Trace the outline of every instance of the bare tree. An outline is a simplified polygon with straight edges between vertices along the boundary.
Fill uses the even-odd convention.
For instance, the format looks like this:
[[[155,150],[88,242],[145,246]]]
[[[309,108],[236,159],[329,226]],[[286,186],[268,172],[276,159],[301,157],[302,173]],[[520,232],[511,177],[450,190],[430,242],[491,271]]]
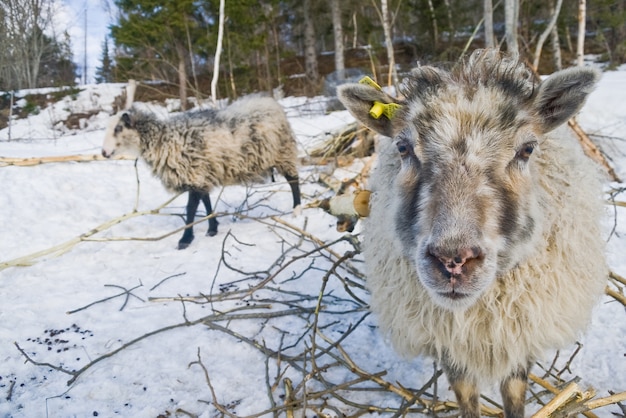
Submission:
[[[432,0],[428,0],[428,6],[433,28],[433,41],[434,49],[438,49],[438,25],[434,7],[433,2]]]
[[[303,4],[304,12],[304,32],[305,54],[305,71],[307,79],[307,95],[313,95],[314,93],[319,81],[319,75],[317,61],[317,55],[315,41],[315,32],[313,20],[311,14],[311,0],[304,0]]]
[[[518,38],[518,27],[519,5],[519,0],[505,0],[504,3],[505,25],[505,38],[507,46],[507,50],[512,53],[519,53]]]
[[[36,88],[41,60],[47,49],[51,44],[50,39],[45,33],[53,33],[52,21],[53,15],[53,0],[5,0],[0,3],[1,32],[0,43],[0,73],[7,84],[14,88]]]
[[[586,0],[578,0],[578,26],[577,47],[576,51],[577,61],[577,66],[583,66],[584,62],[584,42],[586,26]]]
[[[483,16],[484,23],[485,45],[486,48],[495,48],[495,41],[493,25],[493,4],[492,0],[484,0],[483,5],[484,5]]]
[[[337,80],[343,80],[345,75],[344,52],[343,33],[341,15],[340,0],[330,0],[332,18],[335,49],[335,69],[337,73]]]
[[[557,0],[556,6],[550,6],[551,18],[546,28],[539,38],[536,47],[534,55],[533,66],[534,70],[537,71],[542,50],[544,43],[555,27],[560,11],[562,4],[562,0]]]
[[[389,16],[388,4],[387,0],[381,0],[382,17],[382,21],[384,33],[389,68],[387,84],[397,86],[398,84],[398,78],[395,66],[395,57],[393,47],[392,37],[391,32],[391,26]]]
[[[213,74],[211,84],[211,98],[215,106],[217,103],[217,85],[219,76],[219,72],[220,60],[222,49],[224,26],[224,18],[225,0],[220,0],[219,9],[219,13],[218,36],[215,56],[214,63]]]
[[[552,29],[551,38],[551,43],[553,56],[553,60],[554,70],[557,71],[562,69],[562,63],[561,50],[559,38],[557,25],[554,25]]]

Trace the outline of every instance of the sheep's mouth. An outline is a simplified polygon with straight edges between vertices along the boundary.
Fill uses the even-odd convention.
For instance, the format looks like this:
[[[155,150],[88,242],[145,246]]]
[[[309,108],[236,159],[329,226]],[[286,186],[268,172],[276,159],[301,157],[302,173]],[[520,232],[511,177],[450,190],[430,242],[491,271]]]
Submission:
[[[466,298],[470,296],[469,295],[464,293],[460,293],[456,291],[452,291],[448,292],[439,292],[439,295],[445,298],[453,300],[461,300]]]

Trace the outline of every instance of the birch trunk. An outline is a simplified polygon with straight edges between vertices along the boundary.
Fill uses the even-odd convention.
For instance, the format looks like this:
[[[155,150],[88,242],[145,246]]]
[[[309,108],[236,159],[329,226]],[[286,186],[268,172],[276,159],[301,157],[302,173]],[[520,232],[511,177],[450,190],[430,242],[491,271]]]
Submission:
[[[537,71],[542,50],[544,43],[555,27],[560,11],[562,4],[562,0],[557,0],[556,6],[550,7],[550,11],[552,15],[550,20],[546,28],[537,41],[537,45],[535,51],[533,63],[533,67],[535,71]]]
[[[341,81],[345,78],[344,49],[343,36],[343,32],[341,18],[340,0],[330,0],[332,17],[335,49],[334,62],[335,60],[335,70],[337,74],[337,79]]]
[[[493,5],[492,0],[484,0],[484,6],[483,15],[484,25],[485,47],[488,48],[495,48],[495,42],[493,26]]]
[[[560,44],[557,25],[555,25],[552,29],[551,41],[553,57],[553,63],[555,71],[562,70],[562,61]]]
[[[304,0],[303,4],[304,12],[304,32],[305,54],[305,70],[307,81],[307,95],[311,96],[315,94],[315,90],[318,84],[319,76],[315,43],[315,32],[312,18],[310,13],[311,5],[311,0]]]
[[[176,47],[178,58],[178,66],[179,88],[179,92],[180,106],[183,111],[187,109],[187,85],[186,60],[186,56],[187,56],[185,48],[181,43],[177,43]]]
[[[438,26],[436,17],[434,7],[432,0],[428,0],[428,4],[429,10],[431,17],[433,29],[433,44],[435,51],[438,47]]]
[[[211,84],[211,97],[214,105],[218,104],[217,103],[217,85],[219,77],[220,60],[222,49],[223,38],[224,22],[224,14],[225,0],[220,0],[219,9],[218,37],[214,62],[213,74]]]
[[[578,5],[578,28],[577,47],[576,51],[577,63],[578,66],[583,66],[584,62],[584,42],[586,26],[586,0],[579,0]]]
[[[518,14],[519,2],[516,0],[504,0],[505,24],[505,38],[507,46],[507,49],[510,53],[515,54],[519,53],[518,38],[517,31],[518,33]]]
[[[384,28],[385,44],[386,48],[389,67],[387,84],[390,86],[392,85],[397,86],[398,84],[398,80],[397,73],[395,67],[395,57],[393,47],[392,37],[391,32],[391,27],[389,17],[388,4],[387,0],[381,0],[382,18],[383,30]]]

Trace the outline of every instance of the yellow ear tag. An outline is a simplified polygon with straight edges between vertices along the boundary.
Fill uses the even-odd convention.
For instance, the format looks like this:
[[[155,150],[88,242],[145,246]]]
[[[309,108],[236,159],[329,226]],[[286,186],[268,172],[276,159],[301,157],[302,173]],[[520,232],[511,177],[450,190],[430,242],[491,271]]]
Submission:
[[[401,106],[395,103],[384,103],[379,101],[375,101],[370,110],[369,114],[373,119],[378,119],[384,114],[389,120],[393,117],[395,113]],[[359,82],[360,84],[364,84],[374,88],[377,90],[382,91],[382,88],[374,80],[367,76],[364,76]]]
[[[375,101],[369,112],[370,116],[375,119],[380,119],[381,115],[385,115],[389,119],[391,120],[395,114],[397,110],[401,108],[401,105],[394,103],[388,103],[388,104],[377,101]]]
[[[359,82],[361,84],[369,85],[377,90],[382,91],[382,89],[373,79],[368,76],[364,76]]]

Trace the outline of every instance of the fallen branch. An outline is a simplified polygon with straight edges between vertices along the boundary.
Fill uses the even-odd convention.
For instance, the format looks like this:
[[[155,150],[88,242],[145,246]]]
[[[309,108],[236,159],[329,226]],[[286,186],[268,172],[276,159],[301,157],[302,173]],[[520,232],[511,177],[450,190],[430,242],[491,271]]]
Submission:
[[[552,417],[555,412],[560,408],[562,408],[569,403],[575,401],[582,401],[590,399],[595,395],[595,391],[592,390],[584,392],[580,389],[577,383],[572,382],[562,391],[558,394],[547,404],[536,413],[532,418],[547,418]]]
[[[568,120],[568,124],[577,135],[585,153],[592,159],[605,168],[606,172],[613,181],[621,183],[621,181],[600,150],[579,125],[574,118]]]
[[[36,263],[39,258],[46,256],[51,256],[56,257],[61,255],[72,249],[77,244],[84,241],[89,241],[92,236],[96,234],[112,227],[124,221],[135,217],[147,215],[157,214],[165,207],[175,200],[178,196],[177,194],[155,209],[143,211],[127,213],[117,218],[108,221],[87,232],[80,235],[67,241],[47,249],[0,263],[0,271],[10,267],[24,267],[31,266]],[[175,231],[165,236],[172,235]]]
[[[76,162],[89,162],[96,161],[119,160],[136,160],[133,158],[122,156],[115,156],[108,159],[99,154],[76,154],[78,155],[56,156],[38,157],[26,158],[0,157],[0,167],[13,166],[33,166],[42,164],[53,163]]]

